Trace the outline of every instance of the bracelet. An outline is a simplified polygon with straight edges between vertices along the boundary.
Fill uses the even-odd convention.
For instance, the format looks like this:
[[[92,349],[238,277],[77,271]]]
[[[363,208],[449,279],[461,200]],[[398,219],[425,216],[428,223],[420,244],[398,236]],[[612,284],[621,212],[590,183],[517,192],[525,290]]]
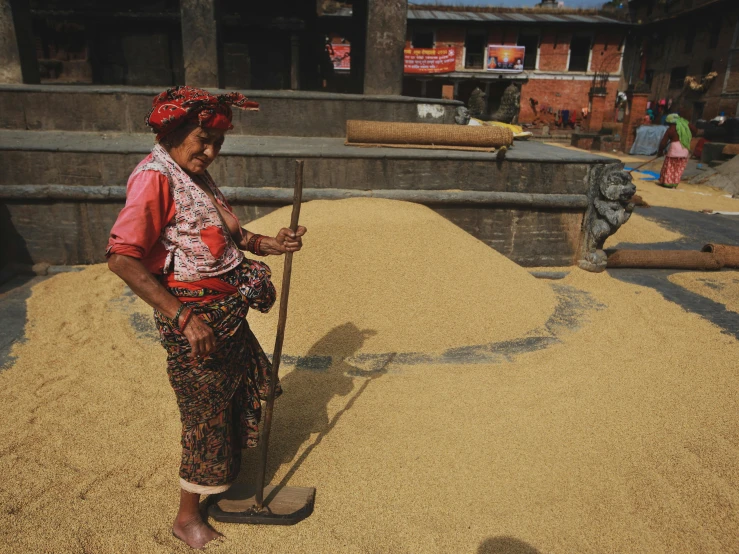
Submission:
[[[256,241],[254,245],[254,253],[259,256],[265,256],[261,249],[261,244],[262,240],[266,237],[260,235]]]
[[[256,254],[255,249],[255,244],[260,235],[254,234],[252,234],[251,238],[247,241],[246,250],[252,253]]]
[[[183,302],[178,309],[172,321],[179,327],[178,321],[180,316],[182,312],[186,307],[186,306]]]
[[[188,308],[188,310],[184,318],[183,324],[179,326],[180,330],[180,331],[184,331],[186,327],[190,321],[194,311],[193,308]]]

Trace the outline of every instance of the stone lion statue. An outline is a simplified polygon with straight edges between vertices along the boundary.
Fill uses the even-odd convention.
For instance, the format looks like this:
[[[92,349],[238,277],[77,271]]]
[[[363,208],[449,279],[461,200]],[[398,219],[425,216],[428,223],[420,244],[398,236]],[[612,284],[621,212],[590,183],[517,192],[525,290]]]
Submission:
[[[471,93],[468,103],[468,109],[471,117],[479,118],[484,116],[486,111],[486,101],[484,92],[477,86]]]
[[[632,181],[631,175],[623,170],[623,163],[596,165],[591,171],[591,183],[589,195],[591,204],[584,221],[585,234],[583,248],[583,257],[580,261],[580,267],[587,270],[596,272],[605,270],[607,258],[603,246],[607,238],[618,230],[629,219],[634,207],[630,200],[636,192],[636,188]]]
[[[490,120],[511,124],[517,123],[520,110],[520,98],[521,94],[519,88],[512,82],[504,91],[501,101],[500,106],[496,112],[491,115]]]
[[[464,106],[460,106],[456,108],[455,115],[455,122],[460,125],[465,125],[469,124],[471,117],[468,109]]]

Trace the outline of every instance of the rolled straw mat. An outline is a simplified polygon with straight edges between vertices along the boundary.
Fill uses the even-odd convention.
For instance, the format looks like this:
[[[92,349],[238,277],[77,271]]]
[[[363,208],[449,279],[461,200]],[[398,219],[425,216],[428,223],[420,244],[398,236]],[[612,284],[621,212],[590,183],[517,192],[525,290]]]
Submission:
[[[714,254],[723,263],[724,267],[735,268],[739,268],[739,246],[726,245],[710,243],[704,246],[702,250],[704,252],[709,252]]]
[[[615,250],[607,257],[607,268],[639,268],[672,269],[719,270],[723,265],[721,261],[714,253],[685,250]]]
[[[509,128],[493,126],[464,126],[453,124],[438,124],[404,123],[347,120],[347,145],[362,146],[374,146],[468,150],[493,152],[496,148],[513,145],[513,133]]]

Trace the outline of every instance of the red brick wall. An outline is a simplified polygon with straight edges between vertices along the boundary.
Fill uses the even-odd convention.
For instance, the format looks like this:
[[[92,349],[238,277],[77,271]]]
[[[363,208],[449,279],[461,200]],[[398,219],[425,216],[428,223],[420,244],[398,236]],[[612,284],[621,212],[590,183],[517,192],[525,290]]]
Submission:
[[[455,48],[456,69],[464,69],[464,59],[465,29],[460,27],[447,27],[445,28],[441,28],[436,31],[436,47],[438,48],[445,47],[450,45]]]
[[[572,35],[570,31],[553,29],[542,29],[541,34],[539,60],[539,70],[544,71],[566,72],[569,51]],[[621,53],[619,49],[623,37],[620,33],[596,31],[594,42],[591,65],[591,71],[606,71],[614,74],[618,72],[620,63]],[[448,26],[436,28],[436,47],[444,47],[450,45],[456,49],[457,65],[456,70],[464,70],[464,49],[466,33],[466,28],[462,26]],[[488,44],[516,45],[518,39],[519,29],[515,27],[493,27],[488,30]],[[412,27],[409,26],[406,38],[406,48],[411,47]]]
[[[517,45],[518,29],[510,27],[493,27],[488,33],[488,44],[513,45]]]
[[[567,71],[567,66],[568,55],[571,38],[571,34],[567,32],[548,30],[544,30],[541,34],[539,60],[539,70],[544,71]]]
[[[621,49],[623,36],[613,33],[605,33],[602,35],[595,34],[592,51],[590,71],[617,73],[619,69],[621,56]]]
[[[519,121],[523,123],[533,122],[537,117],[532,109],[529,98],[537,99],[539,110],[543,106],[550,106],[555,110],[567,109],[579,113],[582,108],[589,107],[589,96],[592,80],[577,80],[533,79],[522,85],[521,98],[521,107]],[[605,101],[604,121],[612,121],[618,85],[618,82],[609,82],[607,86],[607,93]],[[542,115],[541,119],[548,122],[553,116]]]

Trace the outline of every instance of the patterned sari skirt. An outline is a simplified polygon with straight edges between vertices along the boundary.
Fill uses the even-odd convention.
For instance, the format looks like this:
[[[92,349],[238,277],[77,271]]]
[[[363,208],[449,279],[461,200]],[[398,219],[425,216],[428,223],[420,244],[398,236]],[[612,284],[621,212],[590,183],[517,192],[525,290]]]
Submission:
[[[658,183],[665,187],[672,188],[676,188],[680,182],[683,174],[687,166],[688,161],[688,157],[666,157],[662,167]]]
[[[194,309],[194,313],[210,326],[218,344],[209,356],[196,359],[190,357],[191,348],[187,339],[170,319],[158,312],[154,313],[162,344],[167,352],[167,373],[176,396],[182,423],[182,454],[179,474],[181,487],[190,493],[213,494],[227,490],[240,471],[242,447],[255,447],[258,443],[261,400],[266,400],[270,382],[271,364],[245,319],[250,305],[266,312],[274,302],[275,292],[269,278],[269,269],[260,277],[257,273],[264,264],[247,260],[243,264],[219,278],[239,289],[236,293],[224,295],[215,290],[168,287],[169,292]],[[278,381],[275,387],[276,397],[282,392]],[[204,302],[203,297],[217,297]],[[247,284],[258,286],[248,288]]]

